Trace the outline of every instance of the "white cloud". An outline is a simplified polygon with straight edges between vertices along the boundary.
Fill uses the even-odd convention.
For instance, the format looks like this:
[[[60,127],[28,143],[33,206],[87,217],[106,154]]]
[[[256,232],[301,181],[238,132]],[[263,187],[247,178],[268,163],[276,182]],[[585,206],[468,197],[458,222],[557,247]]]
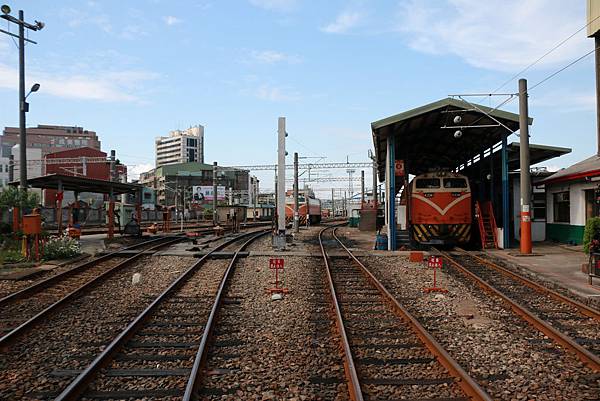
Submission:
[[[357,11],[345,11],[340,14],[336,17],[335,21],[321,28],[322,31],[329,33],[338,33],[336,34],[346,33],[350,30],[356,27],[363,19],[363,14]]]
[[[491,70],[516,71],[526,66],[584,25],[585,19],[584,2],[575,2],[566,6],[564,0],[487,0],[446,0],[442,2],[427,2],[411,0],[400,5],[400,19],[396,30],[404,34],[413,49],[423,52],[437,54],[455,54],[474,66]],[[593,41],[585,39],[585,30],[545,58],[537,67],[560,64],[578,57],[593,46]]]
[[[297,4],[297,0],[249,0],[252,5],[265,9],[269,10],[282,11],[290,11],[295,8],[296,4]]]
[[[139,163],[141,164],[128,165],[128,172],[127,170],[129,180],[135,180],[139,179],[139,175],[142,173],[146,172],[154,168],[154,165],[150,163]]]
[[[298,100],[300,96],[297,92],[292,91],[286,88],[264,84],[257,89],[255,93],[256,97],[262,100],[275,101],[273,102],[291,101]]]
[[[251,60],[256,62],[268,64],[273,64],[283,62],[294,64],[301,62],[301,58],[296,55],[291,55],[281,52],[270,50],[266,50],[260,51],[254,50],[250,52],[250,56]]]
[[[27,77],[27,82],[37,82],[41,84],[40,93],[47,94],[63,98],[106,101],[111,102],[142,102],[142,100],[136,93],[142,89],[142,84],[146,81],[157,79],[158,75],[150,72],[130,70],[132,71],[108,72],[102,72],[91,75],[80,74],[64,75],[31,71]],[[17,89],[18,81],[18,69],[0,63],[0,88]]]
[[[560,90],[554,90],[533,96],[530,99],[531,107],[550,108],[554,109],[554,112],[560,113],[579,112],[594,112],[596,109],[596,97],[593,90],[584,92],[567,89]]]
[[[164,17],[163,18],[164,22],[169,26],[175,25],[181,23],[182,21],[182,20],[174,16],[166,16]]]

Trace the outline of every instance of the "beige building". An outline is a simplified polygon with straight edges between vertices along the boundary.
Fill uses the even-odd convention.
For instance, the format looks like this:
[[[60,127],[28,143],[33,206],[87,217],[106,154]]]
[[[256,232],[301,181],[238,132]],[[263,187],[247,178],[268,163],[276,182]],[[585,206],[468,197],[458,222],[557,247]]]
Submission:
[[[172,164],[193,162],[204,163],[203,144],[204,128],[201,124],[184,130],[177,130],[169,132],[169,136],[156,138],[155,142],[156,158],[156,167]]]

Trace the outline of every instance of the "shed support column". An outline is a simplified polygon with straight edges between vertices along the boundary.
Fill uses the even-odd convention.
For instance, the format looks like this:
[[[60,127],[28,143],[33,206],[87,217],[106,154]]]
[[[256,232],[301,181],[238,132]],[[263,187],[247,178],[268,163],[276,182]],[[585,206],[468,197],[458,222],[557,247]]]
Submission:
[[[388,179],[386,183],[386,204],[388,219],[387,217],[388,237],[388,250],[396,250],[396,234],[397,228],[396,228],[395,205],[394,198],[395,200],[395,139],[393,135],[387,136],[386,165]]]
[[[57,220],[58,226],[58,234],[61,235],[62,231],[62,201],[64,196],[62,180],[59,180],[57,185],[56,204],[55,202]]]
[[[508,171],[507,148],[507,135],[503,133],[502,140],[502,148],[501,152],[502,166],[502,207],[503,235],[503,248],[507,250],[510,246],[510,234],[509,236],[510,229],[509,227],[510,223],[509,190]]]
[[[109,197],[108,218],[108,239],[113,239],[114,237],[114,205],[115,207],[114,198],[114,192],[112,186],[110,188]]]

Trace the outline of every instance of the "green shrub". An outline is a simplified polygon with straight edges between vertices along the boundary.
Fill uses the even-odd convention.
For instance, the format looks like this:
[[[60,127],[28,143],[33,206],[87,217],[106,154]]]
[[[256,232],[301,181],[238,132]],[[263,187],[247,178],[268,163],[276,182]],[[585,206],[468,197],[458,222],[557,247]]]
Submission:
[[[593,217],[588,220],[585,227],[583,241],[583,245],[585,253],[596,252],[600,252],[600,217]]]
[[[12,249],[8,249],[3,251],[0,253],[0,264],[9,263],[18,263],[23,262],[27,259],[22,255],[20,250]]]
[[[44,247],[44,252],[43,256],[45,260],[57,259],[61,259],[73,257],[79,255],[81,252],[79,244],[76,240],[65,236],[61,237],[53,237],[49,239],[46,243]]]

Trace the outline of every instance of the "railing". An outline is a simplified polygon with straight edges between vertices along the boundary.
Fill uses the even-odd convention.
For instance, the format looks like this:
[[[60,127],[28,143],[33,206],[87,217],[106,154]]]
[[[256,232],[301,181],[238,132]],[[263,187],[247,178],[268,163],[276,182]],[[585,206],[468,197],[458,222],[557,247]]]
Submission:
[[[494,213],[492,203],[493,202],[489,201],[485,203],[488,209],[488,214],[490,218],[490,220],[492,231],[492,235],[494,240],[494,244],[496,248],[498,248],[497,227]]]
[[[476,217],[478,221],[479,228],[482,247],[482,249],[485,249],[486,245],[486,237],[485,227],[483,221],[483,215],[481,207],[479,201],[476,201],[475,204]]]

